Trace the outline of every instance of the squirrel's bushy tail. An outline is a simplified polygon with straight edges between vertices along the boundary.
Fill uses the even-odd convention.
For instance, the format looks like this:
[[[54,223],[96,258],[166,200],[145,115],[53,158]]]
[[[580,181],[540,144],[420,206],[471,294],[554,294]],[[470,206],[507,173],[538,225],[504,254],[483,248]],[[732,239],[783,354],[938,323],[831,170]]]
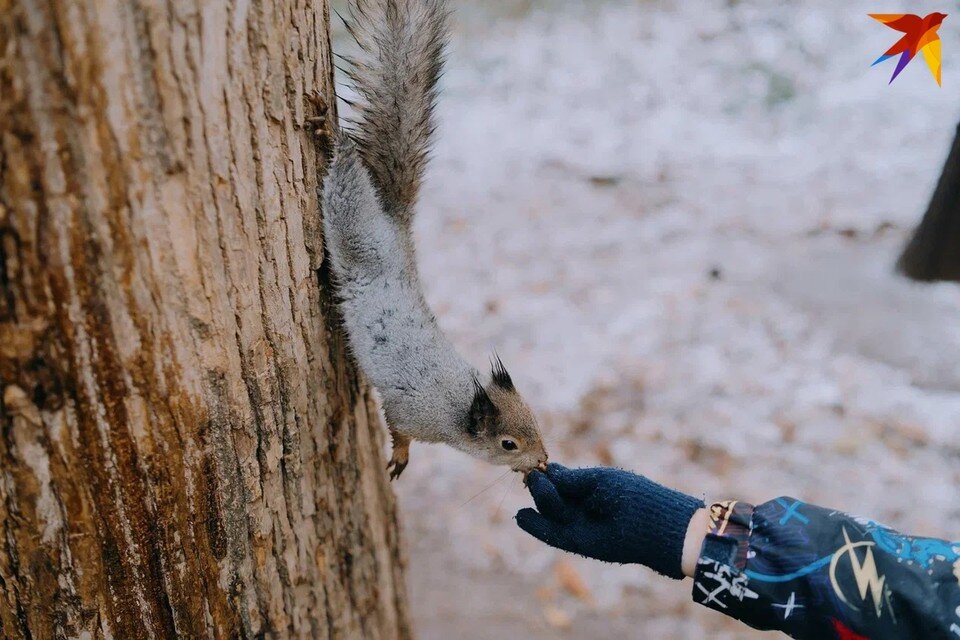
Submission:
[[[359,99],[355,106],[355,118],[346,131],[356,142],[364,163],[370,172],[387,212],[408,227],[426,165],[434,129],[434,111],[438,81],[442,68],[447,35],[447,10],[443,0],[352,0],[347,26],[363,52],[357,59],[347,59],[349,66],[344,72],[352,82]]]

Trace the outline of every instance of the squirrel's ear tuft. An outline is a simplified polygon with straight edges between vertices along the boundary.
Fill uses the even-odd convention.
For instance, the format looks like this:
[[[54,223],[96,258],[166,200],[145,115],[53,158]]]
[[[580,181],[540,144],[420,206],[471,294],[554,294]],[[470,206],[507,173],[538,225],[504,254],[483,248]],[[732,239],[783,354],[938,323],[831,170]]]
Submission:
[[[504,390],[514,391],[515,389],[511,378],[498,355],[497,355],[492,365],[492,382]]]
[[[471,436],[476,436],[484,432],[489,431],[499,411],[492,401],[484,388],[476,378],[473,379],[475,391],[473,399],[469,410],[468,423],[468,430]]]

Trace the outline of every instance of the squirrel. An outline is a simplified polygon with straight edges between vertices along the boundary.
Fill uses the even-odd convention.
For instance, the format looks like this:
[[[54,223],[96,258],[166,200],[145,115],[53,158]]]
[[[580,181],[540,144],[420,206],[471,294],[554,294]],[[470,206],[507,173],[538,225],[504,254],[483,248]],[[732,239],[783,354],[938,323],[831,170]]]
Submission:
[[[342,58],[349,67],[343,70],[358,95],[351,127],[334,135],[332,160],[323,184],[322,200],[324,240],[336,286],[339,306],[353,359],[379,393],[392,441],[392,456],[387,466],[391,480],[399,477],[408,463],[411,440],[446,444],[495,465],[506,465],[525,474],[546,466],[547,454],[535,416],[518,391],[498,355],[493,359],[490,374],[484,377],[461,357],[439,326],[422,292],[412,232],[414,209],[435,129],[434,111],[448,33],[446,8],[442,0],[353,0],[345,25],[360,47],[361,59]]]

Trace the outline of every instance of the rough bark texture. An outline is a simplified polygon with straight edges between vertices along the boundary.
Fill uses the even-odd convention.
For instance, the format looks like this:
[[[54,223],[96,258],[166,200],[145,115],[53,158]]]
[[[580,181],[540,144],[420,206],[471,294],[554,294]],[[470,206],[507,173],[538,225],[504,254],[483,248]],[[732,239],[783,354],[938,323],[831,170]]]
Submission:
[[[898,270],[912,279],[922,281],[960,281],[960,125],[933,196],[924,217],[898,262]]]
[[[344,353],[322,260],[317,188],[321,158],[312,136],[299,127],[312,112],[303,96],[317,89],[333,103],[326,3],[288,0],[0,0],[0,577],[0,638],[401,638],[409,636],[393,496],[385,482],[379,418]]]

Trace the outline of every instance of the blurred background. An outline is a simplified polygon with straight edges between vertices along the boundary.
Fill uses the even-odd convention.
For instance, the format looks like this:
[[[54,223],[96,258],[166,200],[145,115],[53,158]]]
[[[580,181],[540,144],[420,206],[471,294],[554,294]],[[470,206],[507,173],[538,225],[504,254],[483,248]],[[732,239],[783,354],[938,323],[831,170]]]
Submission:
[[[738,498],[758,503],[784,494],[875,518],[911,533],[952,538],[960,536],[960,289],[956,284],[917,285],[893,273],[896,257],[924,212],[960,118],[960,10],[955,2],[803,1],[653,2],[502,0],[455,4],[454,31],[441,99],[439,138],[421,202],[416,230],[423,282],[441,325],[476,364],[484,364],[495,347],[538,412],[552,459],[570,465],[620,465],[707,500]],[[395,486],[403,516],[415,629],[420,638],[770,638],[690,602],[691,581],[672,582],[638,566],[616,567],[561,554],[522,534],[511,518],[530,501],[518,478],[444,447],[413,444],[411,465]],[[887,86],[896,61],[868,66],[900,36],[866,14],[943,11],[943,88],[938,88],[921,58]]]

